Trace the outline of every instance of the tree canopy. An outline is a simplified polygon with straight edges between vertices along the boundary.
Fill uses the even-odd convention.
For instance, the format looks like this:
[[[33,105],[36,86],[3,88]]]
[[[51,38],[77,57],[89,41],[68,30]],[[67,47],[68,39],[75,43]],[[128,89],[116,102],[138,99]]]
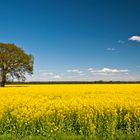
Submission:
[[[33,56],[30,54],[25,53],[25,51],[21,48],[18,47],[14,44],[4,43],[0,43],[0,75],[1,83],[1,87],[4,87],[8,77],[12,78],[13,79],[21,80],[25,80],[26,79],[25,75],[28,74],[33,74]]]

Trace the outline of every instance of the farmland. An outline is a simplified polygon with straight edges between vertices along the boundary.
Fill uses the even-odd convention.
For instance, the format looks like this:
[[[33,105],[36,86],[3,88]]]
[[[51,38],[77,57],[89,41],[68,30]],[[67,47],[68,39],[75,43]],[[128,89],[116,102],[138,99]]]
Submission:
[[[21,139],[21,138],[40,137],[43,139],[108,139],[118,139],[122,137],[132,138],[136,136],[139,138],[140,134],[140,84],[64,84],[56,85],[58,84],[38,85],[28,85],[8,85],[4,88],[0,88],[0,135],[2,136],[6,134],[8,136]]]

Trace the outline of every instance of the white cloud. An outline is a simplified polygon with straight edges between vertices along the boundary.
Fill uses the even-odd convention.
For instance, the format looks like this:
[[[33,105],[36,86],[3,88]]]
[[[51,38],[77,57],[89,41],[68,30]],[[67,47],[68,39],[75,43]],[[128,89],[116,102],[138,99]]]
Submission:
[[[67,70],[68,73],[72,73],[81,74],[84,72],[77,69],[73,69],[71,70]]]
[[[128,39],[128,40],[140,42],[140,36],[133,36],[129,38]]]
[[[53,72],[49,72],[46,70],[40,70],[39,73],[40,77],[53,76],[55,74]]]
[[[39,81],[51,81],[55,79],[56,80],[60,79],[62,77],[58,74],[53,72],[51,72],[47,70],[40,70],[35,74],[39,76],[35,76],[37,77],[31,79],[31,80],[36,79],[35,82],[36,80]]]
[[[112,73],[117,73],[124,72],[128,72],[128,70],[124,70],[114,69],[106,68],[102,68],[104,69],[97,71],[99,72]]]
[[[115,48],[108,48],[105,50],[110,51],[115,51]]]
[[[90,68],[80,69],[70,69],[64,72],[59,73],[55,72],[51,72],[47,70],[44,70],[36,71],[32,77],[30,76],[27,77],[27,81],[95,81],[102,80],[106,81],[115,80],[117,81],[122,80],[122,81],[129,80],[140,80],[140,77],[137,73],[137,77],[133,72],[132,70],[131,73],[128,69],[114,68],[104,67],[100,68],[88,67]],[[137,65],[138,69],[139,67],[139,65]],[[134,67],[136,68],[136,66]],[[43,76],[40,76],[41,75]]]
[[[59,75],[54,75],[53,78],[56,79],[60,79],[62,77]]]
[[[93,69],[94,68],[89,68],[86,70],[92,71]]]
[[[46,80],[48,80],[57,79],[55,80],[60,79],[62,78],[59,74],[51,72],[50,72],[47,70],[39,70],[39,79],[43,81]]]
[[[92,68],[91,68],[86,69],[92,73],[96,72],[98,71]]]
[[[102,75],[110,75],[114,74],[123,73],[128,74],[128,70],[126,69],[116,69],[104,68],[97,70],[92,69],[92,68],[87,69],[92,73]]]

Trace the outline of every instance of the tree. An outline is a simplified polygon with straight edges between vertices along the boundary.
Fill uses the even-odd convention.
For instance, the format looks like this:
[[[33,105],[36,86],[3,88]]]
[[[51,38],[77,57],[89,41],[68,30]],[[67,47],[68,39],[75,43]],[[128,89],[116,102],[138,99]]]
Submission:
[[[30,54],[26,54],[24,50],[23,49],[18,47],[14,44],[4,43],[0,43],[0,73],[1,87],[4,87],[8,77],[12,77],[10,78],[19,80],[23,80],[27,79],[25,77],[26,74],[33,74],[33,56]]]

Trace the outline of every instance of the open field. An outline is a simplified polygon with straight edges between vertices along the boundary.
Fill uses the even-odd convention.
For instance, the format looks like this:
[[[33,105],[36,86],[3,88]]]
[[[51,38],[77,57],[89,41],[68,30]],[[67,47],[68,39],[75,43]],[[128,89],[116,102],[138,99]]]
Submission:
[[[13,139],[18,138],[34,137],[40,137],[46,139],[122,139],[126,139],[135,137],[140,138],[140,84],[74,84],[61,84],[59,85],[52,84],[48,85],[8,85],[4,88],[0,88],[0,135],[9,135],[13,137]]]

